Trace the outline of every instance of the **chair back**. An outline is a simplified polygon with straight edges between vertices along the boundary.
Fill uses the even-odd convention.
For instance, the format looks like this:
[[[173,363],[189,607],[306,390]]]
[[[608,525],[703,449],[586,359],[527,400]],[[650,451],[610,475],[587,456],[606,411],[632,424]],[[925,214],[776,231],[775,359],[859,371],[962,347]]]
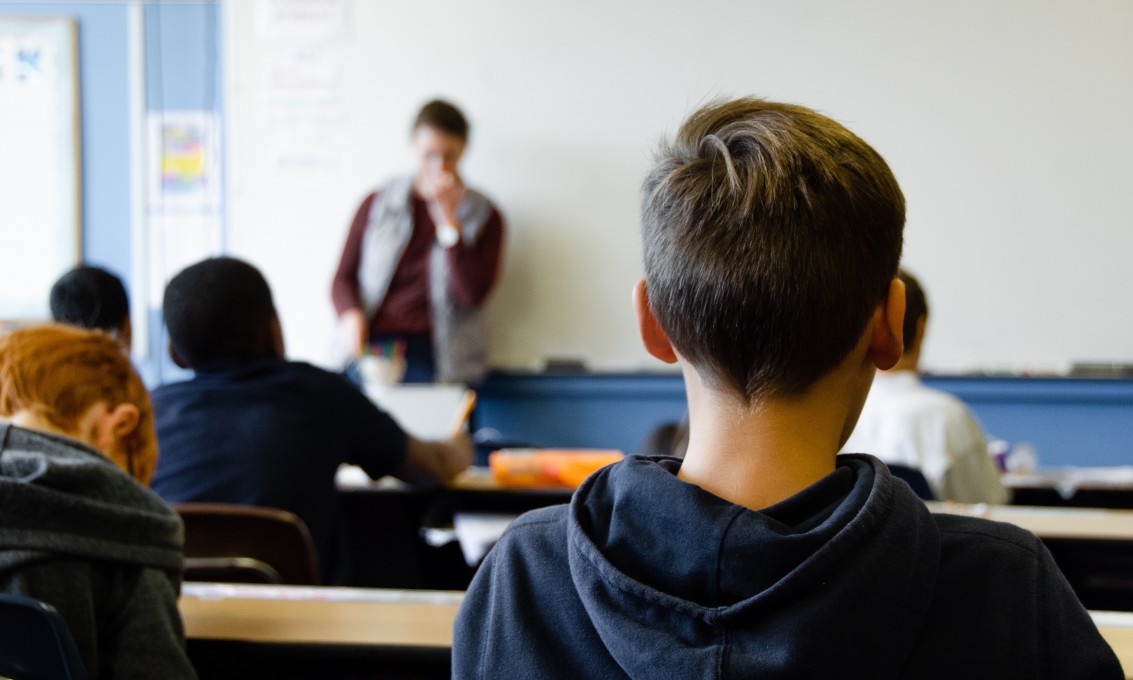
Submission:
[[[74,641],[59,612],[52,606],[34,598],[0,592],[0,677],[22,680],[86,680],[87,675]]]
[[[926,501],[930,501],[934,500],[934,495],[923,473],[917,469],[906,465],[891,463],[886,464],[892,475],[906,482],[912,489],[917,496]]]
[[[181,517],[185,527],[185,580],[304,585],[319,584],[316,547],[305,523],[294,514],[280,509],[217,503],[183,503],[172,506]]]

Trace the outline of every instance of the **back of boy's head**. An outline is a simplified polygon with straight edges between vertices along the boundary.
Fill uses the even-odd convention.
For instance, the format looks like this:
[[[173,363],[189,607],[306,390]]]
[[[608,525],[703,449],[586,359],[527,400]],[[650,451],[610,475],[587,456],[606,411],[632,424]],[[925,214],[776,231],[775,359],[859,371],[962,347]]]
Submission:
[[[105,269],[91,266],[79,266],[64,274],[53,286],[50,293],[50,307],[52,316],[55,321],[88,329],[96,329],[114,333],[121,332],[129,315],[128,297],[124,286],[119,278]]]
[[[140,421],[124,442],[130,473],[141,482],[148,483],[156,463],[157,447],[152,411],[148,392],[121,346],[106,333],[54,324],[22,328],[0,336],[0,418],[8,418],[20,411],[33,412],[64,431],[75,431],[89,408],[103,401],[110,410],[121,404],[132,404],[138,408]]]
[[[260,272],[252,265],[234,258],[220,257],[208,259],[188,267],[171,279],[166,288],[163,303],[163,312],[172,348],[188,368],[196,368],[217,360],[261,357],[272,354],[273,324],[276,314],[269,286]]]
[[[769,397],[801,394],[841,362],[857,342],[896,273],[902,246],[905,199],[882,156],[838,123],[805,107],[746,98],[710,103],[690,116],[672,141],[663,142],[643,186],[642,217],[645,274],[650,307],[675,349],[715,388],[730,390],[748,403]]]
[[[903,340],[906,350],[912,349],[917,341],[917,328],[921,319],[928,317],[928,308],[926,295],[918,280],[906,270],[900,269],[897,277],[904,283],[906,295],[905,315],[902,328]]]

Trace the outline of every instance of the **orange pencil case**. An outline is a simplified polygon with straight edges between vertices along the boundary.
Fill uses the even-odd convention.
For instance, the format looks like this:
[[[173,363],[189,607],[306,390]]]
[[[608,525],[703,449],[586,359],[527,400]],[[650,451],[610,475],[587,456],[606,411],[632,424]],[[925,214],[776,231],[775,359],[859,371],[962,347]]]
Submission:
[[[494,478],[501,486],[514,487],[556,487],[575,488],[591,474],[600,468],[624,458],[624,453],[614,450],[590,450],[511,449],[492,452],[489,457],[489,465]]]

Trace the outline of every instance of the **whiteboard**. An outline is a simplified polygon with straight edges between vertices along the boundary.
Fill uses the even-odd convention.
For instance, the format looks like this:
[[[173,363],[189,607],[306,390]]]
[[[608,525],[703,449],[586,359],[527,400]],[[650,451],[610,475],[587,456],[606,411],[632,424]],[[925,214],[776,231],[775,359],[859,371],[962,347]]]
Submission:
[[[331,8],[306,36],[263,19],[278,2],[226,3],[231,248],[264,268],[275,291],[291,353],[321,363],[333,362],[335,338],[328,288],[351,215],[364,194],[383,179],[412,169],[407,130],[417,107],[435,94],[450,97],[467,110],[473,127],[463,175],[497,200],[508,224],[505,267],[490,306],[493,364],[513,368],[538,366],[546,357],[577,357],[598,371],[658,367],[639,347],[629,301],[631,285],[641,273],[637,216],[638,188],[656,141],[705,100],[720,95],[754,94],[810,105],[843,122],[877,148],[891,165],[909,201],[905,262],[926,284],[932,312],[924,360],[929,369],[952,372],[988,368],[1041,371],[1062,368],[1072,361],[1133,361],[1133,315],[1125,312],[1133,235],[1133,4],[1127,0],[856,0],[641,0],[560,2],[405,0],[308,3]]]
[[[0,267],[0,320],[44,320],[49,318],[48,293],[56,278],[76,264],[80,256],[79,143],[78,79],[75,24],[71,19],[0,18],[0,243],[9,255]]]

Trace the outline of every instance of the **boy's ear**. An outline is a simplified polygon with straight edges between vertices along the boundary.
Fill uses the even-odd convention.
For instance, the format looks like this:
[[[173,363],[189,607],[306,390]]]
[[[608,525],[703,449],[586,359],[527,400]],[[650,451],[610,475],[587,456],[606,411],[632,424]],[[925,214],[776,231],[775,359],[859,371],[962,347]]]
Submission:
[[[183,369],[190,369],[189,363],[178,353],[171,340],[167,345],[168,352],[170,357],[176,366]]]
[[[270,341],[271,341],[271,351],[274,358],[284,359],[286,355],[285,350],[285,346],[281,323],[277,314],[273,316]]]
[[[129,471],[127,458],[122,442],[137,429],[140,419],[140,410],[136,405],[124,402],[102,413],[95,422],[89,443],[116,461],[122,469]]]
[[[665,332],[661,327],[651,310],[645,280],[641,279],[634,285],[632,297],[640,334],[645,349],[653,356],[667,363],[677,363],[677,356]]]
[[[870,347],[870,357],[877,368],[884,370],[892,368],[900,359],[904,350],[902,329],[905,311],[906,298],[904,282],[895,277],[890,283],[888,293],[879,305],[874,317]]]
[[[140,421],[140,411],[138,407],[131,403],[125,402],[116,406],[110,413],[110,419],[109,424],[111,432],[119,438],[124,438],[134,432]]]

